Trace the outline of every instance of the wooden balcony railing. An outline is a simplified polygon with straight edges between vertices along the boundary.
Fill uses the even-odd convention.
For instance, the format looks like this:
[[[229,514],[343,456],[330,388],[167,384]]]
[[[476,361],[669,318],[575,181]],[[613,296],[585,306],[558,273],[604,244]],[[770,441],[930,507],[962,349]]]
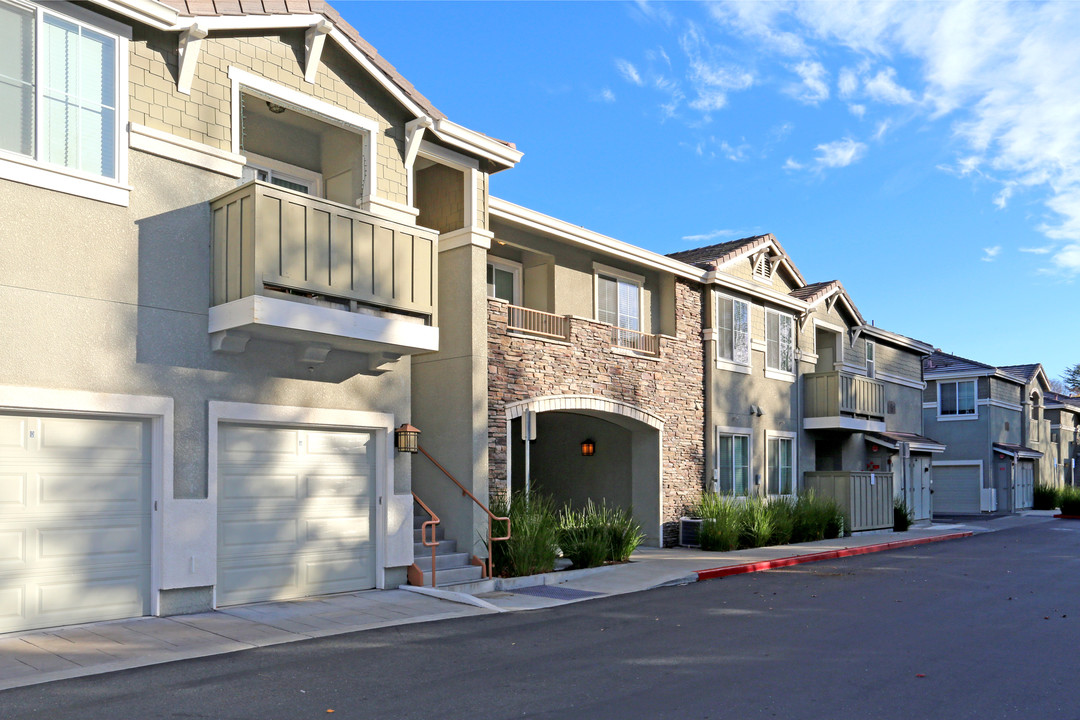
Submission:
[[[212,231],[212,305],[218,305],[252,295],[273,295],[320,300],[354,309],[359,304],[423,317],[429,324],[435,324],[437,276],[437,234],[432,230],[390,221],[356,208],[253,180],[211,201]]]
[[[884,384],[876,380],[846,372],[832,372],[807,374],[803,376],[804,386],[804,417],[835,417],[844,416],[883,420],[885,416],[885,389]]]
[[[508,305],[508,329],[531,334],[567,341],[570,339],[570,320],[568,316],[558,315],[519,306]]]
[[[648,355],[659,356],[659,339],[657,335],[649,334],[623,328],[611,327],[611,341],[614,346],[625,348]]]

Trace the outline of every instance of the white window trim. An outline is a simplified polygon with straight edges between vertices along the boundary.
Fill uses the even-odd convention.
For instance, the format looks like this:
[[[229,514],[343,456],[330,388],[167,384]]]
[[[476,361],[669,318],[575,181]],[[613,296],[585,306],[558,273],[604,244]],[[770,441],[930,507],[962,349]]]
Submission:
[[[218,514],[218,449],[220,424],[224,422],[266,426],[285,425],[319,429],[339,429],[347,431],[367,431],[373,433],[376,452],[374,478],[376,501],[376,587],[383,590],[386,585],[386,570],[388,559],[388,531],[391,519],[402,521],[401,517],[391,518],[391,514],[401,514],[403,505],[411,517],[412,495],[394,495],[394,418],[392,414],[364,411],[299,407],[216,401],[208,401],[208,500],[212,508],[213,527],[207,530],[213,534],[216,559],[216,525]],[[216,608],[216,561],[213,568]]]
[[[268,171],[284,179],[309,185],[314,190],[310,194],[320,198],[324,197],[323,188],[323,177],[322,173],[317,172],[268,157],[249,152],[247,156],[247,166]]]
[[[9,151],[0,150],[0,178],[120,206],[128,206],[132,188],[128,184],[128,59],[131,28],[69,3],[62,4],[63,12],[57,11],[51,4],[48,8],[15,0],[6,0],[9,4],[33,10],[35,14],[35,54],[39,45],[45,12],[90,28],[97,32],[109,35],[116,41],[115,80],[117,94],[115,112],[115,157],[116,179],[97,176]],[[39,78],[35,76],[35,109],[39,113],[41,85]],[[40,152],[38,117],[34,118],[35,152]],[[39,57],[35,55],[35,68],[40,67]]]
[[[715,356],[717,368],[738,372],[749,373],[752,365],[753,351],[753,322],[752,318],[753,304],[748,300],[736,297],[727,293],[717,292],[714,298],[713,310],[714,314],[714,335],[716,347]],[[743,363],[720,357],[719,349],[719,303],[721,298],[729,299],[735,302],[741,302],[747,304],[747,362]]]
[[[752,469],[753,465],[753,429],[748,427],[714,426],[714,435],[713,470],[712,488],[713,492],[719,494],[719,439],[723,436],[738,436],[747,438],[747,497],[752,497],[756,492]],[[727,497],[744,497],[732,493],[724,495]]]
[[[645,319],[644,312],[644,284],[646,279],[642,276],[595,262],[593,262],[593,291],[594,299],[593,318],[599,322],[599,303],[598,280],[600,275],[604,275],[614,277],[619,280],[637,285],[638,289],[638,315],[639,327],[638,332],[644,332]]]
[[[797,432],[766,430],[765,435],[765,480],[764,484],[766,497],[793,497],[798,495],[799,488],[798,477],[798,468],[797,455],[798,451]],[[782,494],[774,495],[769,495],[768,491],[769,453],[769,441],[773,439],[786,439],[791,441],[792,453],[792,493],[789,495]]]
[[[817,346],[817,334],[816,332],[818,327],[835,333],[834,362],[834,369],[839,369],[844,363],[844,340],[847,330],[843,327],[814,317],[813,321],[814,329],[814,350],[815,354],[819,354]]]
[[[795,358],[795,352],[797,348],[797,331],[794,316],[790,314],[769,308],[765,308],[765,374],[767,378],[784,380],[792,382],[795,380],[795,370],[797,367],[797,361]],[[778,368],[771,368],[769,365],[767,329],[768,327],[768,317],[770,313],[781,317],[785,317],[790,320],[792,329],[791,338],[792,364],[792,370],[788,371]]]
[[[958,421],[977,420],[979,416],[978,384],[976,379],[956,379],[954,380],[938,381],[936,385],[937,397],[937,402],[936,407],[938,421]],[[944,415],[941,411],[941,393],[943,383],[957,383],[957,407],[958,405],[959,383],[968,382],[974,384],[975,412],[971,414],[956,414]]]
[[[865,340],[865,347],[864,356],[866,377],[872,379],[876,378],[876,343],[869,340]]]
[[[379,131],[379,122],[338,107],[309,95],[277,83],[234,66],[229,66],[228,73],[231,83],[231,151],[238,156],[241,152],[241,94],[245,88],[258,94],[279,99],[287,103],[332,118],[363,137],[364,171],[364,180],[361,200],[366,203],[376,202],[377,188],[377,170],[376,141]]]
[[[513,299],[510,304],[521,306],[522,287],[521,286],[522,264],[514,261],[489,255],[487,259],[487,264],[497,269],[512,273],[513,277]],[[489,284],[487,288],[488,297],[494,297],[493,287]]]

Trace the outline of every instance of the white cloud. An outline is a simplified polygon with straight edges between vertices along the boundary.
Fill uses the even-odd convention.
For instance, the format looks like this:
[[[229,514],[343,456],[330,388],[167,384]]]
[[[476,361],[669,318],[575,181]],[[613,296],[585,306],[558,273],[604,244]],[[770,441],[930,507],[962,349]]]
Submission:
[[[865,116],[866,110],[865,105],[859,104],[848,104],[848,109],[852,114],[861,119]]]
[[[733,1],[710,4],[709,10],[712,17],[723,24],[733,27],[744,33],[760,40],[762,45],[785,55],[795,57],[807,55],[809,50],[804,40],[799,34],[776,27],[779,15],[786,9],[783,3]]]
[[[1002,188],[995,196],[993,200],[994,204],[1000,209],[1004,209],[1015,190],[1016,186],[1016,182],[1006,182]]]
[[[616,68],[623,78],[635,85],[640,86],[644,84],[640,74],[635,66],[630,62],[624,59],[616,58],[615,63]]]
[[[616,97],[613,91],[610,88],[604,87],[598,94],[596,99],[603,102],[612,103],[616,101]]]
[[[795,171],[804,169],[805,166],[797,161],[790,157],[784,162],[783,169],[786,170]]]
[[[741,162],[747,159],[750,147],[747,143],[743,142],[736,147],[731,146],[727,141],[720,142],[720,150],[728,160],[736,162]]]
[[[856,141],[849,137],[843,139],[818,145],[815,149],[818,153],[815,161],[819,168],[839,168],[848,166],[862,158],[868,147],[863,143]]]
[[[1000,245],[991,247],[983,248],[984,255],[980,259],[985,262],[993,262],[1000,253],[1002,249]]]
[[[718,229],[707,233],[684,236],[680,239],[692,242],[700,242],[729,237],[734,237],[739,234],[737,231],[729,229]]]
[[[1019,248],[1020,252],[1041,255],[1049,254],[1054,248],[1053,244],[1052,246],[1034,247],[1023,247]]]
[[[892,127],[892,122],[890,119],[886,119],[878,123],[873,138],[876,141],[880,141],[884,136]]]
[[[896,72],[894,68],[889,67],[880,71],[873,77],[866,80],[864,84],[865,91],[869,97],[882,103],[898,105],[906,105],[914,103],[915,99],[910,90],[900,86],[895,80]]]
[[[859,81],[856,72],[852,68],[846,67],[841,69],[838,78],[838,90],[841,98],[848,98],[855,94],[858,88]]]
[[[829,98],[830,94],[828,82],[829,73],[820,62],[812,61],[803,61],[792,67],[792,71],[799,75],[801,82],[789,85],[785,88],[785,92],[801,102],[815,105]]]
[[[680,45],[689,60],[688,79],[694,88],[697,96],[690,103],[690,107],[704,114],[707,120],[710,112],[724,107],[727,103],[727,92],[749,89],[754,83],[754,76],[746,69],[740,66],[725,62],[717,57],[715,49],[707,40],[697,26],[691,23],[686,31],[680,38]]]

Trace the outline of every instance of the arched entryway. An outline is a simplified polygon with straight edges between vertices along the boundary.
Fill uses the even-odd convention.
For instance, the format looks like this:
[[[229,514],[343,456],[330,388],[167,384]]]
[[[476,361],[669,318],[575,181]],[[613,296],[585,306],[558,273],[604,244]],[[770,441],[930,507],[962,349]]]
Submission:
[[[508,486],[511,495],[529,488],[553,497],[557,503],[580,507],[588,501],[605,502],[610,506],[630,507],[647,538],[645,543],[660,546],[662,537],[662,446],[663,422],[655,415],[629,404],[593,396],[566,395],[537,398],[506,405]],[[523,437],[523,427],[535,427],[534,440],[527,444]],[[586,455],[582,446],[588,440],[592,446],[592,455]]]

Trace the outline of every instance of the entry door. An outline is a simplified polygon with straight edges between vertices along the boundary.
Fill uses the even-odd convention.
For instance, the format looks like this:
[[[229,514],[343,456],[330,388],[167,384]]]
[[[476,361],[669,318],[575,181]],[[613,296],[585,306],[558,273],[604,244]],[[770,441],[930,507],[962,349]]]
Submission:
[[[932,512],[931,480],[930,463],[929,458],[912,456],[909,460],[909,468],[906,501],[913,513],[913,517],[917,521],[930,519]]]
[[[219,509],[217,602],[218,606],[374,588],[375,577],[374,443],[370,432],[315,431],[310,429],[222,424],[219,433]]]
[[[1015,492],[1016,502],[1013,510],[1029,509],[1033,503],[1034,463],[1021,461],[1017,465],[1017,475],[1015,487]]]
[[[149,614],[150,556],[149,457],[146,423],[136,420],[65,417],[0,415],[0,633],[5,632],[139,616]]]

